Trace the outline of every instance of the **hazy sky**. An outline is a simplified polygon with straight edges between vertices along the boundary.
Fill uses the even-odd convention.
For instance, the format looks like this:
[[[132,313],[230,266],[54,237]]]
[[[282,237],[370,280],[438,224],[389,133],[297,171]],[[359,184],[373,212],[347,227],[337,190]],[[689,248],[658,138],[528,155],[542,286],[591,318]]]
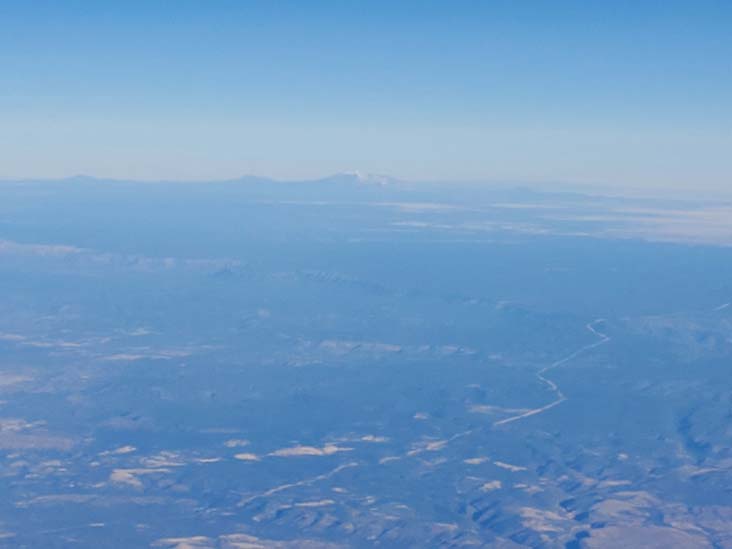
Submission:
[[[732,1],[578,1],[317,1],[67,1],[1,0],[0,5],[0,177],[63,176],[79,173],[129,178],[225,178],[251,173],[281,177],[307,177],[354,169],[411,178],[589,182],[634,186],[732,187]]]

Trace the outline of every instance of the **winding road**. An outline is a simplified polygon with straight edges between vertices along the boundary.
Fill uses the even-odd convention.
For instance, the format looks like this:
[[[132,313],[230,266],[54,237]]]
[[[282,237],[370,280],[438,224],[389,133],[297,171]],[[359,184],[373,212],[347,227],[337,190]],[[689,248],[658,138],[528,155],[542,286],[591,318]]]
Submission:
[[[564,365],[578,356],[586,352],[610,341],[610,337],[596,330],[594,325],[605,320],[603,319],[597,319],[585,325],[587,329],[600,338],[597,342],[583,346],[565,357],[543,368],[537,372],[536,377],[543,383],[547,385],[556,397],[554,401],[542,407],[529,410],[520,414],[516,415],[494,422],[493,426],[498,426],[507,424],[540,414],[549,410],[567,400],[567,398],[555,382],[547,378],[545,374]]]

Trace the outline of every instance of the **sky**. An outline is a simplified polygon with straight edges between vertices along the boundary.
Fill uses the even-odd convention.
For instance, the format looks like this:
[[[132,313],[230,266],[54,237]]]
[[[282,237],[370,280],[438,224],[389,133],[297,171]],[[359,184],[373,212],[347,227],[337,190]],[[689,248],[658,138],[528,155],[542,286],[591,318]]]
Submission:
[[[413,180],[559,182],[638,188],[726,189],[732,186],[732,7],[730,0],[540,1],[297,1],[149,0],[63,1],[0,1],[0,178],[62,177],[81,173],[104,177],[143,179],[225,179],[251,173],[293,180],[358,169]]]

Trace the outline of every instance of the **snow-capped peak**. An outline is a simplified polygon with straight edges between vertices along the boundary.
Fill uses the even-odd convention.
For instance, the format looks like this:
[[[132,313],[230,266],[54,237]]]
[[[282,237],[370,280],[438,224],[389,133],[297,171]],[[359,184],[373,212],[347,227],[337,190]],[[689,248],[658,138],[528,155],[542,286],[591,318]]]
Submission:
[[[327,178],[333,180],[340,180],[358,183],[358,184],[379,185],[387,185],[397,182],[394,178],[386,175],[367,173],[359,171],[349,171],[345,172],[339,173]]]

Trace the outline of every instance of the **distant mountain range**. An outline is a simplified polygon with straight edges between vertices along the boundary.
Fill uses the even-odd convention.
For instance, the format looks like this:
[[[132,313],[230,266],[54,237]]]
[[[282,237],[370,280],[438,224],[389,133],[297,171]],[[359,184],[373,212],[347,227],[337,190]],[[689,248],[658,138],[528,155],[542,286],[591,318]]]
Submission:
[[[83,174],[79,174],[63,178],[0,178],[0,184],[65,184],[94,185],[98,184],[139,185],[159,184],[168,185],[199,185],[214,186],[245,185],[254,190],[265,192],[277,189],[290,193],[295,192],[318,193],[327,192],[329,197],[335,194],[356,192],[360,196],[375,196],[390,192],[443,193],[449,187],[449,196],[456,199],[460,196],[471,201],[479,195],[490,195],[491,200],[534,200],[550,197],[565,199],[622,200],[631,199],[643,202],[669,204],[673,202],[680,206],[695,203],[730,205],[730,197],[726,195],[702,193],[693,195],[686,192],[673,192],[640,194],[636,192],[626,193],[622,189],[611,187],[587,186],[557,182],[539,184],[505,181],[405,180],[387,175],[356,171],[345,171],[319,178],[276,179],[271,177],[249,174],[229,179],[205,179],[177,180],[173,179],[145,180],[100,177]]]
[[[174,180],[142,181],[127,179],[99,177],[83,174],[79,174],[62,178],[38,178],[6,179],[6,181],[23,182],[49,182],[72,183],[125,183],[134,182],[138,183],[147,182],[174,183],[281,183],[289,184],[294,183],[353,185],[367,185],[380,186],[402,184],[408,183],[407,181],[398,179],[387,175],[367,173],[358,171],[341,172],[320,178],[308,179],[289,179],[285,180],[262,176],[248,174],[237,178],[220,180],[188,180],[178,181]]]

